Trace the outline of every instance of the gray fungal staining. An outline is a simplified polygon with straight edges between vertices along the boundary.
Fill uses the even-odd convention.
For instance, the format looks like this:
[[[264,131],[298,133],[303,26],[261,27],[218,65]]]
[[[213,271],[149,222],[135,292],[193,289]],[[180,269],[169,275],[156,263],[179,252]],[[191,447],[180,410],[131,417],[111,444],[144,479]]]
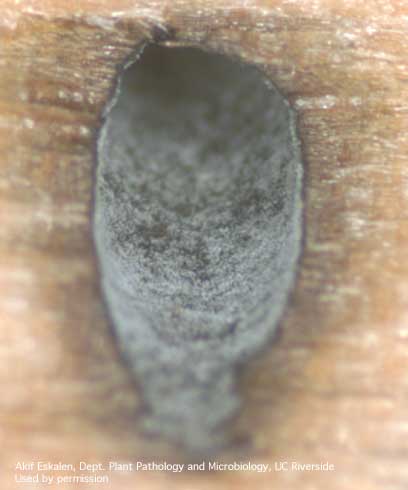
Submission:
[[[211,451],[227,442],[223,428],[239,406],[239,394],[236,389],[237,367],[252,358],[273,336],[294,280],[301,239],[301,191],[302,169],[293,113],[285,99],[261,75],[257,69],[193,49],[147,47],[139,60],[124,72],[99,137],[95,200],[94,233],[105,298],[119,343],[141,389],[148,411],[143,423],[147,429],[198,452]]]

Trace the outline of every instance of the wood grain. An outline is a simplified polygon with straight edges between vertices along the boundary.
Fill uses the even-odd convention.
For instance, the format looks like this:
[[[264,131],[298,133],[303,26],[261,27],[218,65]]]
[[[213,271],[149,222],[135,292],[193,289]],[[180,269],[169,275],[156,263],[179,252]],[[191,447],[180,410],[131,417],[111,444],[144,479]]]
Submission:
[[[245,401],[241,416],[230,424],[237,444],[216,458],[222,460],[333,462],[334,472],[191,473],[180,476],[163,473],[135,473],[111,475],[111,488],[178,489],[280,488],[285,489],[400,489],[408,487],[408,170],[408,66],[408,9],[404,1],[306,1],[120,0],[95,1],[29,0],[22,2],[3,0],[0,18],[0,314],[1,321],[0,378],[3,388],[0,404],[1,489],[22,488],[12,481],[16,461],[49,460],[62,462],[183,458],[163,442],[147,439],[138,430],[138,418],[143,408],[136,386],[117,353],[100,292],[91,229],[95,136],[101,122],[101,111],[111,95],[118,72],[139,43],[153,41],[172,46],[190,45],[229,54],[262,67],[297,110],[306,168],[305,203],[305,242],[296,286],[282,324],[280,337],[243,375],[240,389]]]

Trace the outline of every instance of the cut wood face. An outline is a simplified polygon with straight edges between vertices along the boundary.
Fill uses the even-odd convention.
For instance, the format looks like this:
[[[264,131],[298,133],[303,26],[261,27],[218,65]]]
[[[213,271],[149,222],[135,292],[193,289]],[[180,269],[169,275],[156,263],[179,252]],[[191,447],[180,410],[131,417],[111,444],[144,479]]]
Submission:
[[[282,96],[254,68],[197,50],[146,47],[138,62],[125,71],[99,137],[94,226],[104,293],[121,347],[140,384],[150,412],[143,422],[154,432],[182,443],[191,451],[213,453],[216,448],[227,443],[222,427],[237,411],[237,365],[242,366],[271,341],[294,280],[300,250],[301,230],[301,186],[302,168],[293,112]]]
[[[36,0],[19,3],[3,0],[0,24],[0,261],[2,341],[0,372],[3,394],[0,406],[1,433],[8,445],[2,456],[2,467],[13,468],[17,460],[53,459],[67,462],[154,459],[181,459],[183,455],[160,440],[145,437],[139,428],[143,406],[138,389],[116,349],[99,285],[100,272],[94,251],[91,220],[97,131],[102,125],[101,113],[112,96],[119,73],[142,42],[178,47],[189,45],[238,58],[263,70],[297,113],[298,131],[306,164],[304,220],[306,225],[298,277],[281,325],[281,335],[262,357],[252,362],[237,386],[244,402],[240,415],[223,427],[230,432],[232,444],[217,458],[273,463],[277,461],[330,462],[336,466],[333,472],[277,471],[250,475],[256,485],[289,489],[313,487],[373,489],[407,485],[406,453],[408,333],[407,190],[407,8],[397,1],[275,2],[148,1],[76,2]],[[187,474],[183,477],[145,473],[111,474],[113,488],[221,488],[247,486],[247,473]],[[1,488],[14,488],[8,472],[1,472]]]

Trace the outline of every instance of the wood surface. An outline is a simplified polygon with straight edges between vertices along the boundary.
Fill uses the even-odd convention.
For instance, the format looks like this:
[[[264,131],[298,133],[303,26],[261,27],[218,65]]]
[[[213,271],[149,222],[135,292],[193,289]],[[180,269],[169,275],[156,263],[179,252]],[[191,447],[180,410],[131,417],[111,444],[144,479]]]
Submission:
[[[182,452],[142,435],[137,425],[143,406],[137,389],[117,351],[101,296],[91,233],[91,222],[95,140],[104,105],[112,94],[118,72],[140,42],[155,42],[173,46],[189,45],[228,54],[262,67],[296,109],[306,168],[305,197],[305,237],[297,282],[276,342],[248,367],[240,382],[244,403],[240,416],[230,424],[236,443],[214,459],[270,462],[334,463],[335,472],[287,471],[262,474],[239,472],[171,474],[142,472],[111,475],[110,488],[147,490],[296,489],[392,490],[408,488],[408,7],[405,1],[241,0],[77,0],[2,0],[0,14],[0,380],[1,489],[45,487],[12,483],[16,461],[104,462],[149,459],[182,460]],[[58,488],[89,488],[78,486],[62,485]]]

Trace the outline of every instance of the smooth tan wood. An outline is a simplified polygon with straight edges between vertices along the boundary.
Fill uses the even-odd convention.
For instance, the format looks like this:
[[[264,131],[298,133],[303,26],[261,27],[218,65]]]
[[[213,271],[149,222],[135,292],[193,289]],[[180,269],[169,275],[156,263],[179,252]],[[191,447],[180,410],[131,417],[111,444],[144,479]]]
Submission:
[[[68,462],[183,458],[163,442],[145,439],[138,429],[138,419],[143,408],[137,388],[118,355],[100,294],[90,226],[96,131],[100,126],[102,108],[111,95],[119,69],[140,42],[154,41],[171,46],[191,45],[232,55],[262,67],[297,110],[306,168],[305,199],[305,239],[297,284],[282,324],[280,338],[244,373],[240,389],[245,399],[241,415],[230,425],[236,444],[215,459],[263,461],[331,462],[336,466],[333,472],[298,472],[185,474],[179,477],[163,473],[135,473],[111,475],[111,489],[243,489],[249,487],[291,489],[401,489],[408,486],[408,170],[408,67],[408,7],[399,1],[254,1],[223,0],[123,1],[3,0],[0,15],[0,374],[2,389],[0,405],[0,435],[2,439],[0,486],[5,489],[22,488],[12,481],[16,461],[48,460]]]

